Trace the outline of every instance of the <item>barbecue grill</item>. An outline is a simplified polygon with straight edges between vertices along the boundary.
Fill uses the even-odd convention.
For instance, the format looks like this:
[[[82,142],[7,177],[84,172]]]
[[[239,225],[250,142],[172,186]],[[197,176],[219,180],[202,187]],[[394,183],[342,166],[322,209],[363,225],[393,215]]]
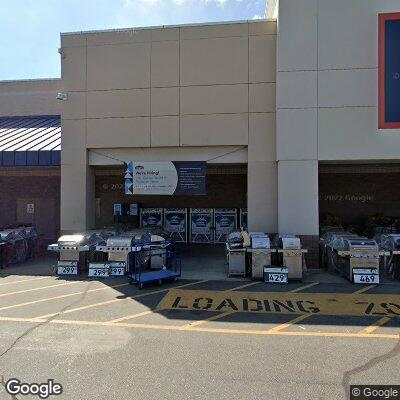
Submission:
[[[49,245],[48,250],[56,252],[59,254],[59,259],[57,265],[57,273],[60,275],[76,275],[86,270],[91,261],[98,261],[104,258],[103,254],[96,252],[96,245],[103,243],[110,236],[117,233],[116,231],[110,230],[93,230],[85,232],[68,235],[64,235],[59,238],[56,244]]]
[[[388,261],[385,265],[387,272],[395,279],[400,280],[400,234],[379,234],[374,238],[378,244],[380,250],[387,251],[389,255]]]
[[[299,237],[292,235],[277,235],[272,243],[277,250],[277,261],[278,265],[283,267],[287,267],[288,271],[288,278],[296,280],[302,280],[303,274],[304,254],[308,252],[308,250],[302,248],[301,241]]]

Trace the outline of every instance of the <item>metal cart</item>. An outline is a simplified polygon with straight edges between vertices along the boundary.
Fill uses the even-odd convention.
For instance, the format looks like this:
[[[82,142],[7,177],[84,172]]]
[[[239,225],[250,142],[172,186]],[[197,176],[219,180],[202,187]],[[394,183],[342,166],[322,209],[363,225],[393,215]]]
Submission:
[[[136,283],[138,284],[139,288],[143,288],[145,284],[156,283],[157,281],[160,285],[164,282],[171,281],[177,281],[181,274],[181,260],[177,253],[173,251],[171,242],[166,241],[166,242],[157,244],[159,250],[157,251],[154,247],[154,242],[145,243],[137,247],[135,252],[134,271],[129,276],[131,284]],[[154,257],[159,258],[161,255],[164,262],[163,268],[156,268],[152,267],[152,260]]]

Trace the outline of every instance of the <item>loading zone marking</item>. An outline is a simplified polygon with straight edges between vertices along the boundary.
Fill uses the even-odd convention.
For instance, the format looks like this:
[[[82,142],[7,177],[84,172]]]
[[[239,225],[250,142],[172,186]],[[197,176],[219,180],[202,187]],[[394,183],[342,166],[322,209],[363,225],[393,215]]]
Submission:
[[[233,292],[189,290],[171,289],[158,305],[156,309],[177,310],[192,310],[205,311],[265,313],[282,314],[298,314],[344,316],[383,316],[400,318],[400,295],[353,294],[315,293],[276,293],[254,292]]]

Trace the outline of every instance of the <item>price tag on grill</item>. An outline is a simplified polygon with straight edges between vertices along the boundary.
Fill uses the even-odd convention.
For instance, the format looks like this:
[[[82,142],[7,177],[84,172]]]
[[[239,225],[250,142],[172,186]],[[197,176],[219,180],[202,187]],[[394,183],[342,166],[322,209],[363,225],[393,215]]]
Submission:
[[[264,280],[266,283],[270,283],[287,284],[288,282],[288,268],[284,267],[264,267]]]
[[[357,268],[353,268],[353,275],[354,283],[365,284],[379,284],[379,271],[377,268],[365,269]]]
[[[89,266],[88,276],[91,277],[98,277],[96,278],[103,277],[109,277],[109,266],[105,263],[90,263]]]
[[[59,261],[57,267],[57,274],[60,275],[77,275],[78,273],[78,262],[76,261]]]
[[[110,262],[108,263],[109,269],[109,275],[112,276],[124,276],[125,274],[126,263],[124,262]]]

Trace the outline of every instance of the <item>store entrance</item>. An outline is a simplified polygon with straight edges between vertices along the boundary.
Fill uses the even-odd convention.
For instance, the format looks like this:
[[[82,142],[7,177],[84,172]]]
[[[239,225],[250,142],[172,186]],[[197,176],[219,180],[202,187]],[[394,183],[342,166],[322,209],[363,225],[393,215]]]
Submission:
[[[195,279],[206,276],[210,279],[222,279],[227,278],[225,248],[226,232],[236,229],[246,223],[247,187],[247,166],[239,163],[234,165],[213,165],[207,167],[206,186],[206,195],[192,196],[136,195],[124,195],[124,172],[123,168],[107,169],[97,168],[95,185],[96,189],[96,224],[98,228],[109,226],[119,226],[126,229],[155,224],[168,231],[174,241],[174,245],[182,257],[182,278]],[[126,212],[131,212],[136,215],[126,216]],[[125,216],[115,215],[120,213],[125,214]],[[219,232],[217,226],[222,227]]]

